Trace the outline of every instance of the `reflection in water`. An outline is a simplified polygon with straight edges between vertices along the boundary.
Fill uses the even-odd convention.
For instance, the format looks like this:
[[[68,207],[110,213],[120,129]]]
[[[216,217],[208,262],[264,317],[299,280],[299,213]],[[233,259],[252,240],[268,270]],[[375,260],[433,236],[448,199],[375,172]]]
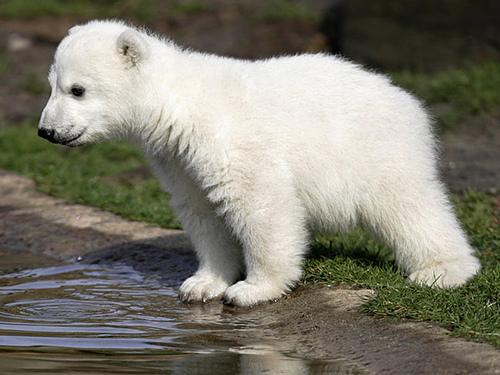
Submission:
[[[6,374],[16,373],[25,374],[114,374],[120,373],[135,374],[165,374],[188,375],[254,375],[258,374],[281,375],[302,375],[364,374],[366,373],[352,368],[347,368],[340,363],[320,361],[309,361],[291,358],[276,354],[239,354],[227,352],[222,353],[165,355],[159,355],[147,357],[132,354],[122,355],[115,353],[111,356],[105,357],[91,353],[49,353],[43,352],[33,352],[28,355],[21,353],[0,353],[0,370]]]
[[[65,373],[104,374],[108,373],[215,374],[311,374],[360,373],[337,362],[307,361],[291,358],[265,347],[240,348],[220,338],[226,330],[243,330],[251,336],[251,331],[268,322],[264,316],[259,321],[247,319],[244,314],[223,313],[220,303],[203,306],[187,306],[177,303],[175,290],[152,277],[146,277],[126,266],[102,266],[82,264],[72,264],[33,269],[0,275],[0,373],[46,374]],[[2,269],[1,260],[6,257],[0,256],[0,274]]]

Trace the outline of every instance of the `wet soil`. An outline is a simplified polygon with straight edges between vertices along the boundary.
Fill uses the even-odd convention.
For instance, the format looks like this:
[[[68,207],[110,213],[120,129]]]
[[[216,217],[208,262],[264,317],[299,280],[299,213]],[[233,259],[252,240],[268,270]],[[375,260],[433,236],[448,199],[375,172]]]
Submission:
[[[176,303],[175,308],[183,314],[193,316],[216,316],[228,323],[241,322],[237,329],[224,329],[207,332],[201,331],[186,338],[186,343],[200,347],[217,346],[221,351],[237,348],[262,353],[262,348],[273,348],[265,368],[277,371],[271,373],[331,373],[335,367],[339,373],[440,374],[500,374],[500,352],[486,344],[474,343],[452,337],[446,330],[424,323],[386,321],[358,313],[358,306],[374,292],[370,290],[351,290],[325,286],[307,287],[303,286],[275,303],[258,306],[252,309],[242,309],[224,306],[218,301],[203,305],[187,305]],[[0,175],[0,249],[2,253],[24,258],[29,253],[25,263],[39,263],[36,257],[43,257],[46,263],[77,260],[92,267],[131,267],[144,277],[155,278],[162,285],[176,291],[179,283],[195,269],[196,265],[189,242],[181,232],[162,229],[141,223],[131,222],[93,208],[68,204],[35,191],[33,183],[28,179],[3,171]],[[279,360],[282,352],[293,358],[335,360],[340,362],[328,362],[328,372],[304,372],[315,366],[326,366],[325,363],[294,364],[293,372],[288,362]],[[238,357],[238,366],[250,366],[252,361]],[[183,328],[197,328],[196,324],[185,323]],[[213,360],[228,361],[223,355]],[[196,362],[200,357],[189,359]]]

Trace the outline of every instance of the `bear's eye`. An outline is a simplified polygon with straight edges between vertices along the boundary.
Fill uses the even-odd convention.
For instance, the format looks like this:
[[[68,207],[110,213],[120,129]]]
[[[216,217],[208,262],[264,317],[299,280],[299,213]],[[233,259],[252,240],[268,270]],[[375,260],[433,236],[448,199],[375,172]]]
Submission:
[[[71,92],[73,96],[77,97],[81,97],[83,96],[85,92],[85,88],[84,88],[81,86],[77,85],[73,85],[71,88]]]

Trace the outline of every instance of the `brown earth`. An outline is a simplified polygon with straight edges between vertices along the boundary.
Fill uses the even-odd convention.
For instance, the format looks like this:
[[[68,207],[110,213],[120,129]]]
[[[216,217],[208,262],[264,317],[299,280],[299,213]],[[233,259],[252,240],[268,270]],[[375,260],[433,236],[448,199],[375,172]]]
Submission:
[[[230,342],[234,345],[246,346],[258,343],[273,342],[277,350],[299,358],[340,360],[344,371],[352,365],[353,373],[424,374],[500,374],[500,352],[489,345],[470,342],[453,337],[444,329],[425,323],[407,322],[397,323],[360,314],[357,307],[375,292],[368,290],[353,290],[324,286],[298,288],[288,296],[275,303],[258,306],[252,309],[242,309],[223,306],[219,301],[205,305],[182,305],[178,308],[194,313],[202,307],[203,313],[222,312],[231,318],[260,321],[261,329],[226,331],[207,336],[192,336],[198,344]],[[84,206],[69,204],[37,192],[29,179],[5,172],[0,172],[0,250],[13,255],[31,253],[38,264],[37,255],[65,261],[79,260],[92,263],[128,264],[146,275],[156,274],[168,285],[176,286],[195,269],[196,264],[188,241],[180,231],[167,230],[142,223],[127,221],[114,215]]]

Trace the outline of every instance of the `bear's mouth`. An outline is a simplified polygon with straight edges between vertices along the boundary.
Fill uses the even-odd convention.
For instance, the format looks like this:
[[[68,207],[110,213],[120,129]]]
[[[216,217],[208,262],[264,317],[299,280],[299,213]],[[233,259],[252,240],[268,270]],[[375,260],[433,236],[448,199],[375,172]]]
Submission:
[[[60,144],[63,145],[68,146],[72,146],[71,143],[72,143],[80,138],[85,132],[85,130],[78,135],[74,137],[64,140],[59,141]]]

